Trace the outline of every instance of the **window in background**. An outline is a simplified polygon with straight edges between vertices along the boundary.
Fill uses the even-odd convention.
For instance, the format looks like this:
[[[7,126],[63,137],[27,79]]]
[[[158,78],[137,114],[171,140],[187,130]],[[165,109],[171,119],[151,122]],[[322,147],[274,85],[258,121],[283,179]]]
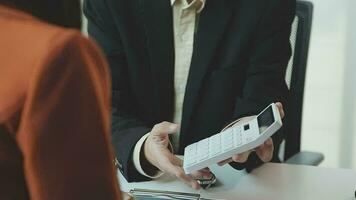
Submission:
[[[345,83],[349,90],[356,91],[356,85],[349,80],[355,80],[355,66],[350,66],[356,63],[355,47],[353,47],[355,55],[349,55],[350,45],[356,45],[355,40],[355,36],[350,36],[350,30],[355,29],[356,25],[354,21],[356,14],[352,8],[355,8],[355,0],[311,0],[314,4],[314,17],[309,59],[306,83],[305,94],[303,117],[302,140],[302,149],[324,152],[326,159],[321,166],[332,167],[356,168],[356,162],[354,166],[351,160],[355,157],[351,147],[356,144],[355,139],[355,129],[351,127],[355,125],[355,117],[350,118],[355,109],[344,109],[345,103],[350,105],[352,95],[344,93]],[[351,67],[353,70],[354,75],[351,74]],[[349,120],[344,121],[345,117]]]

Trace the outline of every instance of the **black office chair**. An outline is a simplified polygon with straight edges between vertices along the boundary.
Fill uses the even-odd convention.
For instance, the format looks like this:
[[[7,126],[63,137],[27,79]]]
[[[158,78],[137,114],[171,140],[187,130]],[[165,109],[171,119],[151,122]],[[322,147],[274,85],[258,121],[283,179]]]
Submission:
[[[301,152],[301,138],[302,114],[304,91],[305,79],[310,39],[313,13],[313,5],[311,2],[303,1],[297,1],[296,16],[292,27],[291,42],[293,51],[293,55],[288,66],[286,77],[286,81],[291,93],[291,97],[289,105],[289,113],[284,123],[285,137],[284,146],[282,143],[282,148],[284,148],[284,155],[281,156],[285,163],[294,164],[310,165],[317,166],[324,160],[324,155],[320,153],[310,152]]]

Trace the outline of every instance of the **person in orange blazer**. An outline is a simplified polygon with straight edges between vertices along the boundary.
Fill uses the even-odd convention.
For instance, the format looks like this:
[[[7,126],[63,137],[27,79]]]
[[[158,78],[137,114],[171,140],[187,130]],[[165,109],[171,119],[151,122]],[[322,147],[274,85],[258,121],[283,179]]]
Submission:
[[[65,6],[60,7],[55,3],[71,6],[69,10],[79,16],[79,1],[51,1],[46,5],[45,1],[36,0],[32,1],[26,0],[22,5],[8,1],[0,0],[0,200],[19,200],[23,199],[44,200],[114,200],[121,199],[117,178],[114,167],[109,133],[110,125],[110,81],[108,67],[101,53],[93,42],[83,37],[78,30],[63,27],[74,27],[79,28],[80,20],[70,19],[68,13],[64,14]]]

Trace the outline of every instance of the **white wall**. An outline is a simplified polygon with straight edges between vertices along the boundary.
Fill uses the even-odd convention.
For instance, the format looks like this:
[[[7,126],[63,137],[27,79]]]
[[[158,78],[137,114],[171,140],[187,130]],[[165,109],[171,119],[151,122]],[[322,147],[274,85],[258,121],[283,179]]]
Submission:
[[[319,151],[325,154],[326,159],[322,166],[333,167],[356,168],[356,148],[352,148],[356,143],[355,129],[356,121],[355,115],[356,111],[355,104],[356,99],[355,96],[356,84],[352,81],[356,79],[356,39],[355,35],[356,31],[356,24],[355,0],[312,0],[315,6],[312,36],[307,74],[304,106],[302,136],[302,149],[307,150]]]
[[[345,69],[343,103],[343,121],[345,122],[343,128],[341,132],[342,136],[342,144],[340,150],[340,163],[341,167],[349,168],[351,166],[356,169],[356,159],[354,159],[356,150],[355,146],[356,144],[356,108],[356,88],[354,80],[356,79],[356,57],[355,59],[356,51],[356,27],[355,16],[356,0],[349,0],[348,9],[347,28],[347,32],[346,36],[347,40],[346,49],[346,62]]]

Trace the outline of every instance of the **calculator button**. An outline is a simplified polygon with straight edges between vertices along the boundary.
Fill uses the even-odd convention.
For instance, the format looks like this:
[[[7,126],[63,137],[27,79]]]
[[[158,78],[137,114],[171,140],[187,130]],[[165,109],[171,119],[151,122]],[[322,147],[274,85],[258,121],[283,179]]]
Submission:
[[[210,157],[213,157],[217,155],[221,152],[221,134],[216,134],[218,135],[215,135],[210,138],[209,145],[209,149]]]
[[[198,153],[197,151],[198,156],[198,160],[201,161],[207,159],[209,156],[209,138],[203,140],[199,142],[198,143]]]
[[[183,160],[185,161],[184,165],[185,163],[185,166],[189,166],[194,164],[197,163],[197,160],[195,159],[190,158],[190,159]]]
[[[233,131],[231,130],[227,130],[226,132],[222,133],[222,136],[223,142],[230,140],[233,138]]]
[[[209,138],[203,140],[199,142],[198,143],[198,151],[206,149],[210,148],[209,147]]]
[[[242,137],[240,133],[239,135],[235,135],[235,146],[239,146],[242,145]]]
[[[199,156],[199,161],[203,161],[209,158],[209,153],[207,152]]]
[[[242,132],[242,127],[238,126],[239,127],[233,127],[233,132],[235,133]]]
[[[221,150],[220,148],[217,148],[210,151],[210,157],[213,157],[219,154],[220,154]]]
[[[189,146],[185,149],[185,153],[190,154],[195,154],[197,150],[197,146],[198,145],[194,144]]]
[[[234,129],[234,138],[235,146],[239,146],[242,145],[242,132],[241,128],[238,128]]]
[[[222,143],[221,141],[223,152],[228,151],[234,148],[233,134],[232,130],[228,130],[222,134]]]
[[[245,139],[246,143],[253,141],[252,140],[254,139],[251,137],[246,137],[246,141]]]
[[[228,144],[225,144],[223,147],[223,151],[225,152],[230,150],[233,149],[234,146],[232,142]]]
[[[250,125],[248,124],[244,126],[244,130],[246,131],[250,129]]]

